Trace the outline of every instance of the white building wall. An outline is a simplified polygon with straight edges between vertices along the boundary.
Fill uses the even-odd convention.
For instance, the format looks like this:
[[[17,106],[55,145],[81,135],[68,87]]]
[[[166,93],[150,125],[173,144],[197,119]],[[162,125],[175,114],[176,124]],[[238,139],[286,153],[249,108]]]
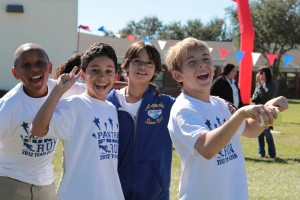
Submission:
[[[77,51],[77,24],[78,4],[78,0],[0,0],[0,89],[10,90],[19,81],[15,80],[11,72],[11,68],[13,65],[13,55],[15,51],[20,45],[28,42],[37,43],[44,47],[49,56],[50,59],[53,63],[53,71],[56,66],[65,61],[73,54]],[[24,13],[9,13],[5,11],[8,4],[17,5],[23,5],[24,9]]]

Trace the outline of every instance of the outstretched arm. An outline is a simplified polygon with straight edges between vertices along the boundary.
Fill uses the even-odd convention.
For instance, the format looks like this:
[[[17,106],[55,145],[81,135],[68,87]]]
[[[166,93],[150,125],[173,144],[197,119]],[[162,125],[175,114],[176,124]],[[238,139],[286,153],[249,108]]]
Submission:
[[[36,115],[30,127],[31,134],[35,136],[42,137],[46,135],[48,131],[49,124],[55,108],[58,102],[64,93],[79,79],[81,72],[81,70],[76,76],[75,73],[78,67],[74,67],[72,71],[68,74],[63,74],[60,76],[56,85],[51,92],[48,97],[39,110]]]
[[[258,121],[260,124],[260,114],[263,118],[265,122],[267,119],[272,121],[274,118],[274,112],[276,113],[275,109],[273,110],[268,109],[264,105],[249,105],[243,107],[239,109],[221,126],[207,133],[202,133],[195,143],[194,147],[198,152],[200,154],[207,159],[210,159],[218,153],[225,145],[229,143],[232,138],[244,120],[251,118],[251,119],[255,126],[252,131],[255,131],[255,133],[260,133],[265,129],[257,124]],[[267,110],[264,112],[260,112],[265,109]]]

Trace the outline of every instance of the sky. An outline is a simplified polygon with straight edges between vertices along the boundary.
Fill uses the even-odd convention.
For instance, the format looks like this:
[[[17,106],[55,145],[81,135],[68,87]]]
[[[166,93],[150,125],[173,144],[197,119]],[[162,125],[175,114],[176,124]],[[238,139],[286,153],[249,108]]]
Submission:
[[[165,25],[174,22],[180,21],[182,25],[186,23],[186,21],[192,19],[192,20],[199,19],[205,24],[215,17],[221,18],[225,19],[225,8],[231,6],[236,6],[236,3],[231,0],[153,0],[149,1],[143,0],[105,0],[107,1],[99,0],[78,0],[78,25],[82,25],[89,26],[92,33],[97,34],[98,30],[102,25],[107,30],[117,33],[128,24],[129,21],[133,21],[137,22],[146,17],[151,17],[155,16]]]

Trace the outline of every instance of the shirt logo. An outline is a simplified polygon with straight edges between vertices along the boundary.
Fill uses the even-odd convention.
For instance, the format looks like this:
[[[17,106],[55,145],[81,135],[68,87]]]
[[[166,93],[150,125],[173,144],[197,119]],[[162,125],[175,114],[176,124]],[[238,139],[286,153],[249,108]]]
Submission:
[[[23,142],[23,146],[22,155],[28,156],[31,157],[36,157],[45,156],[50,154],[54,152],[57,143],[57,139],[47,138],[39,138],[30,134],[28,128],[29,130],[28,122],[23,121],[22,125],[21,125],[23,132],[20,136]]]
[[[236,154],[232,144],[230,143],[229,142],[224,148],[219,151],[215,158],[217,162],[217,165],[220,165],[225,164],[230,161],[235,159],[238,158],[237,154]],[[224,123],[226,122],[226,120],[225,118],[222,120],[217,116],[216,115],[215,122],[212,122],[208,119],[207,118],[205,124],[209,130],[212,130],[219,127],[220,126]]]
[[[148,116],[145,122],[145,123],[149,125],[153,125],[161,123],[163,121],[162,110],[164,108],[164,104],[162,103],[158,103],[160,104],[148,104],[146,107],[145,111],[147,112],[147,116]]]
[[[148,112],[148,117],[149,115],[152,119],[156,119],[162,114],[162,110],[160,109],[156,110],[148,110],[147,114]]]
[[[111,159],[117,159],[118,157],[118,144],[119,144],[118,140],[119,138],[118,123],[113,124],[115,123],[114,122],[111,118],[109,118],[105,121],[100,121],[100,118],[95,117],[93,121],[92,121],[95,126],[97,130],[97,132],[92,133],[92,137],[97,140],[97,143],[99,151],[99,158],[100,160]]]

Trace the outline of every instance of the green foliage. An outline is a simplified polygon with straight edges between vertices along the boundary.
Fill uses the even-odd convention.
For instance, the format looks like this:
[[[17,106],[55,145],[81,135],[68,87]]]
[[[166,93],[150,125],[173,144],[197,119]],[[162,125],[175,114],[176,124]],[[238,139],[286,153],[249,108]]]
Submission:
[[[185,37],[185,33],[181,24],[181,22],[177,21],[178,22],[173,22],[168,25],[163,26],[160,32],[159,33],[159,38],[169,40],[180,40],[184,38]]]
[[[162,26],[162,22],[155,16],[151,17],[145,17],[138,22],[132,21],[129,22],[126,27],[121,30],[121,33],[122,37],[126,37],[126,35],[130,35],[131,34],[141,37],[145,38],[146,37],[153,38],[157,38],[158,33],[160,30]]]
[[[126,27],[121,30],[122,37],[126,37],[128,35],[132,34],[138,37],[144,38],[146,37],[158,39],[173,40],[181,40],[187,37],[192,37],[197,38],[203,40],[216,41],[222,39],[224,21],[223,19],[215,18],[210,21],[205,25],[203,25],[200,19],[192,20],[188,20],[187,25],[182,25],[180,21],[172,22],[164,26],[161,21],[157,17],[145,17],[138,22],[132,21],[129,22]]]
[[[204,26],[200,19],[198,20],[188,20],[186,26],[184,28],[187,35],[187,36],[192,37],[199,38],[203,38],[203,34]]]
[[[220,40],[222,35],[223,31],[224,20],[222,19],[214,18],[205,25],[203,25],[200,19],[198,20],[188,20],[186,26],[184,26],[184,30],[186,34],[186,37],[192,37],[197,38],[202,40],[211,41],[216,41]]]
[[[273,68],[274,78],[277,79],[279,72],[279,68],[281,60],[282,55],[293,49],[296,49],[300,44],[300,0],[254,0],[250,2],[250,6],[252,17],[252,22],[254,27],[255,35],[254,48],[254,52],[261,52],[266,59],[268,54],[278,54],[277,58],[274,63]],[[227,9],[227,13],[231,16],[231,20],[234,28],[235,28],[234,35],[234,44],[239,46],[240,37],[238,20],[237,9],[233,7]]]
[[[221,38],[223,32],[223,28],[224,24],[225,23],[223,19],[214,18],[205,25],[203,29],[203,36],[198,38],[199,39],[205,38],[206,41],[219,41]]]

